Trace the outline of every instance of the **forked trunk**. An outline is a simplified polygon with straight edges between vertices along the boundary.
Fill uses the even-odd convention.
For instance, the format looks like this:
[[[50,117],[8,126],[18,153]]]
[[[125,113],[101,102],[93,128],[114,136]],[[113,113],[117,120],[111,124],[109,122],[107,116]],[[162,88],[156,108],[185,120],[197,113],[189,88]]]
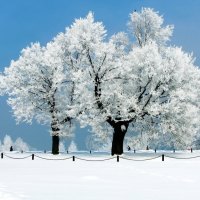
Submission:
[[[59,154],[59,136],[55,135],[53,136],[52,137],[52,154]]]
[[[124,138],[128,128],[129,123],[122,122],[118,122],[112,127],[114,128],[113,139],[112,144],[111,155],[119,155],[123,154],[123,144]]]

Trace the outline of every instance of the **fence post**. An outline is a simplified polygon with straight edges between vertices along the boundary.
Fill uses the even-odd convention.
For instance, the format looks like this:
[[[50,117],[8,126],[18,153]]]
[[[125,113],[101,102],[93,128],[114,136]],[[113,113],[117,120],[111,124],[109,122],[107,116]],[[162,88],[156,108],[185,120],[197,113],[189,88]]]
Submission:
[[[75,161],[75,156],[71,157],[73,158],[73,161]]]
[[[164,161],[164,154],[162,154],[162,161]]]
[[[91,155],[91,151],[90,149],[90,153]]]
[[[119,156],[117,154],[117,162],[119,162]]]
[[[173,153],[175,153],[175,149],[173,149]]]
[[[34,154],[32,154],[32,160],[34,160]]]
[[[134,153],[136,153],[136,150],[134,148]]]
[[[67,149],[67,153],[68,155],[68,151]]]
[[[193,150],[191,147],[191,152],[192,154]]]
[[[155,154],[157,150],[155,148]]]
[[[3,153],[1,153],[1,159],[3,159]]]

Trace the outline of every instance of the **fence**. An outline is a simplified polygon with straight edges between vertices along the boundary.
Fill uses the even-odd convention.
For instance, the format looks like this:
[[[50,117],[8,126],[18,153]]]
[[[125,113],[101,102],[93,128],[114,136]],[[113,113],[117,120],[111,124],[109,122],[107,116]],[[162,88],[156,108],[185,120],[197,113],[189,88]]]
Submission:
[[[32,160],[36,160],[34,159],[37,158],[45,160],[57,161],[70,160],[70,159],[74,162],[77,158],[77,160],[93,162],[100,162],[107,161],[111,160],[116,159],[117,162],[119,162],[121,158],[122,160],[135,161],[147,161],[154,160],[160,158],[163,162],[165,159],[165,157],[172,159],[182,159],[186,160],[187,159],[191,159],[200,158],[200,155],[193,156],[189,157],[182,157],[172,156],[168,154],[163,154],[151,157],[139,159],[134,158],[134,156],[130,157],[120,156],[119,155],[110,157],[109,158],[97,159],[89,159],[77,156],[72,156],[61,158],[46,158],[36,154],[31,154],[27,156],[21,157],[15,157],[8,155],[4,153],[1,153],[1,159],[3,159],[5,157],[11,159],[15,159],[19,160],[22,159],[26,159],[31,158]]]

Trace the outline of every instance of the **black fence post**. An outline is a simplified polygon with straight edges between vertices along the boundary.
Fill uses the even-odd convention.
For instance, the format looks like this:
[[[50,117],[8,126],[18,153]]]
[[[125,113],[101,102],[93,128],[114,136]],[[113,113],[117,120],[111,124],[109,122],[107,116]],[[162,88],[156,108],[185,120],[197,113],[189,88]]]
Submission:
[[[164,161],[164,154],[162,154],[162,161]]]
[[[34,154],[32,154],[32,160],[34,160]]]
[[[134,153],[136,153],[136,150],[134,148]]]
[[[68,155],[68,151],[67,149],[67,153]]]
[[[1,153],[1,159],[3,159],[3,153]]]
[[[156,148],[155,150],[155,154],[157,152]]]
[[[117,156],[117,162],[119,162],[119,156]]]
[[[193,149],[191,147],[191,153],[193,153]]]
[[[91,155],[91,151],[90,149],[90,153]]]
[[[75,161],[75,156],[71,157],[73,158],[73,161]]]

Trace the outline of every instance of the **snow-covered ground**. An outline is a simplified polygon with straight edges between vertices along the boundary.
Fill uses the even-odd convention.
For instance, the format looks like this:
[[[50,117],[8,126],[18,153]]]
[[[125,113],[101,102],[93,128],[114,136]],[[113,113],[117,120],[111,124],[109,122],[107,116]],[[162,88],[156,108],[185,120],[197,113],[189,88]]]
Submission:
[[[25,159],[12,159],[4,156],[0,161],[0,200],[89,200],[164,200],[180,200],[198,199],[200,195],[199,185],[200,183],[200,157],[192,159],[176,159],[165,157],[164,163],[160,157],[156,159],[144,161],[134,161],[121,159],[117,162],[116,158],[102,162],[91,162],[75,159],[74,163],[71,158],[67,160],[44,160],[37,157],[33,160],[29,157]],[[73,155],[80,158],[93,159],[99,159],[110,158],[109,154],[103,153],[98,153],[90,154],[82,152],[74,154],[62,154],[57,156],[53,156],[49,154],[35,153],[35,154],[45,158],[60,159],[70,157]],[[142,151],[135,153],[125,153],[123,157],[134,159],[144,159],[159,156],[163,151],[156,154],[150,151]],[[176,152],[178,153],[163,152],[171,156],[180,158],[187,157],[194,157],[200,155],[200,152]],[[26,153],[22,154],[13,152],[6,155],[16,158],[25,157],[32,153]]]

